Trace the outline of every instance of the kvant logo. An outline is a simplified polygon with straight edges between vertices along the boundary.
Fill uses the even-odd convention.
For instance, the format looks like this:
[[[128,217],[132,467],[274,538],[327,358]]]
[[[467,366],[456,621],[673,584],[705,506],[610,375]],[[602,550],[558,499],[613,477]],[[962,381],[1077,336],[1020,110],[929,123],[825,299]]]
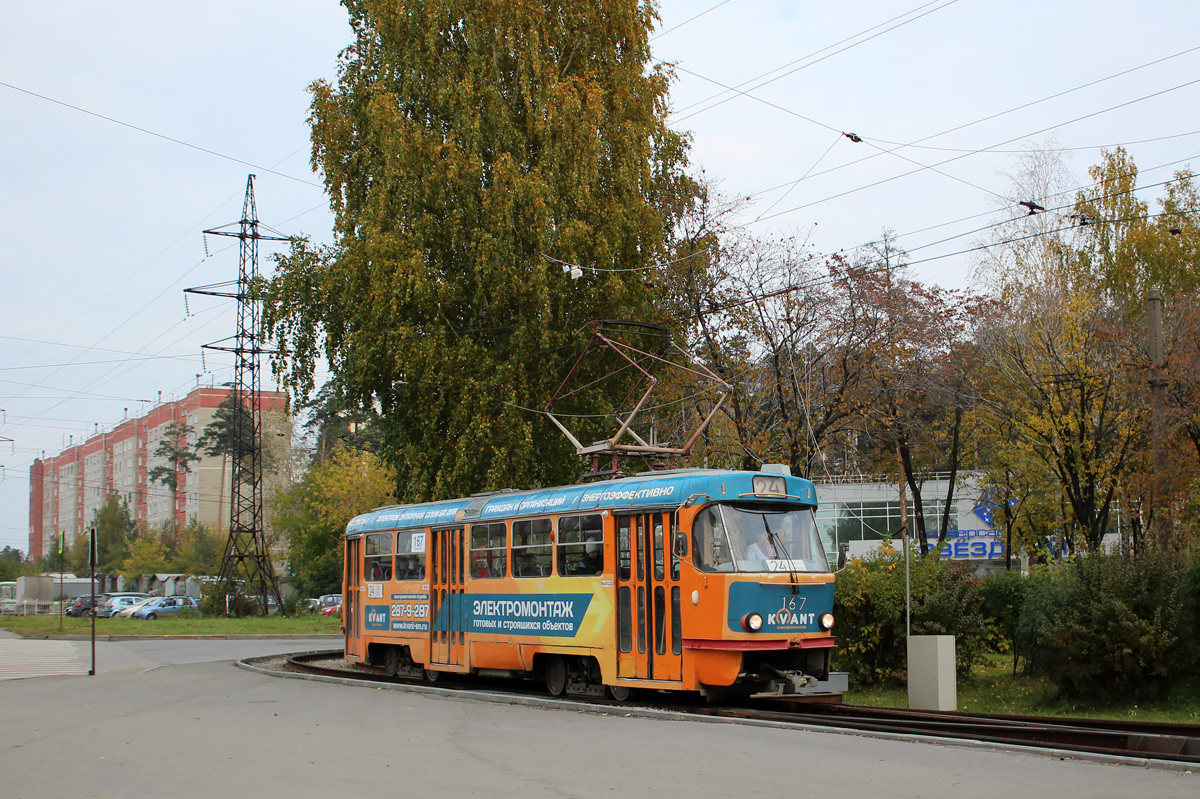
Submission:
[[[385,605],[368,605],[365,609],[364,624],[366,629],[371,630],[389,630],[389,607]]]

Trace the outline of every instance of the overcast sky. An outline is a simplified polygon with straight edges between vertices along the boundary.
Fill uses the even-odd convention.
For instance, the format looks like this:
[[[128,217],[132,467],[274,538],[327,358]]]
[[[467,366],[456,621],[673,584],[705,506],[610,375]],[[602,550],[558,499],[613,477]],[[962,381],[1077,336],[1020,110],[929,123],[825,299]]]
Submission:
[[[309,167],[308,83],[335,76],[336,55],[351,39],[344,12],[333,0],[209,0],[203,3],[1,0],[0,10],[0,151],[3,159],[0,219],[3,312],[0,318],[0,546],[28,547],[28,470],[32,460],[145,411],[157,398],[178,399],[200,380],[224,382],[233,376],[229,355],[200,354],[202,344],[233,335],[236,317],[229,301],[184,297],[182,289],[236,278],[237,240],[209,238],[207,253],[201,231],[239,220],[248,172],[256,174],[258,217],[276,231],[329,240],[330,218],[319,180]],[[759,236],[801,232],[823,253],[852,249],[893,228],[911,254],[917,278],[954,288],[969,287],[978,228],[1022,198],[1007,196],[1016,150],[1053,134],[1080,186],[1103,146],[1127,145],[1141,170],[1141,185],[1157,184],[1200,156],[1200,5],[1182,0],[1058,2],[958,0],[833,3],[795,0],[670,0],[663,3],[655,56],[676,65],[672,125],[693,135],[692,163],[732,195],[752,198],[742,220]]]

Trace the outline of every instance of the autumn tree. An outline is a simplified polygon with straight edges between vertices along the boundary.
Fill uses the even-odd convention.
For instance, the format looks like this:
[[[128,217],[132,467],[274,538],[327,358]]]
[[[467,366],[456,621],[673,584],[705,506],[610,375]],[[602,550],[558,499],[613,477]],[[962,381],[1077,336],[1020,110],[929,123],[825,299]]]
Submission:
[[[1200,196],[1191,169],[1178,170],[1166,183],[1163,195],[1154,204],[1138,198],[1138,168],[1124,148],[1103,152],[1101,161],[1088,171],[1095,183],[1078,194],[1075,218],[1089,223],[1079,228],[1079,257],[1113,304],[1145,342],[1148,336],[1147,299],[1151,290],[1158,289],[1163,299],[1165,372],[1157,376],[1149,372],[1148,347],[1142,342],[1126,368],[1140,371],[1138,385],[1140,400],[1150,404],[1150,380],[1162,380],[1167,406],[1161,419],[1147,419],[1147,424],[1158,431],[1160,451],[1156,452],[1151,428],[1134,449],[1122,493],[1131,512],[1134,541],[1151,527],[1158,542],[1166,543],[1182,531],[1170,508],[1182,508],[1192,488],[1196,459],[1185,454],[1194,451],[1194,420],[1200,416],[1200,384],[1195,341],[1197,296],[1200,280],[1195,266],[1200,250]]]
[[[917,512],[913,525],[924,543],[926,527],[921,494],[924,481],[938,472],[951,474],[938,525],[950,527],[956,473],[970,421],[963,386],[973,352],[966,335],[967,298],[913,281],[904,276],[904,257],[888,234],[853,261],[816,254],[802,236],[762,239],[721,224],[725,205],[706,192],[680,225],[687,235],[675,244],[674,256],[688,265],[675,273],[672,294],[688,322],[690,348],[730,383],[730,398],[696,453],[708,465],[754,469],[764,462],[784,462],[802,476],[899,473],[909,486]],[[677,393],[683,398],[697,387],[684,385]]]
[[[193,575],[217,575],[220,571],[227,537],[221,534],[214,525],[203,523],[193,517],[183,528],[173,551],[173,571]]]
[[[806,474],[811,462],[809,425],[801,406],[803,398],[797,393],[804,381],[803,354],[820,313],[809,286],[815,282],[816,256],[801,236],[765,241],[738,230],[722,229],[714,223],[708,229],[713,239],[705,245],[709,251],[691,250],[694,256],[676,272],[672,293],[680,307],[687,348],[728,382],[730,395],[717,421],[706,433],[698,454],[714,467],[756,469],[763,462],[787,462],[796,474]],[[693,382],[682,387],[683,407],[695,402],[695,412],[681,415],[674,435],[687,436],[712,403],[711,388]],[[677,245],[675,252],[687,251]]]
[[[812,478],[815,469],[835,475],[858,469],[857,447],[847,440],[869,400],[860,390],[875,350],[870,344],[878,329],[878,318],[864,312],[860,293],[870,273],[835,257],[824,257],[812,249],[803,233],[779,238],[759,238],[729,223],[741,205],[703,184],[697,202],[681,220],[670,257],[679,265],[668,277],[673,314],[682,321],[688,349],[730,383],[730,397],[697,448],[697,457],[710,466],[756,469],[763,462],[787,462],[793,473]],[[661,424],[668,429],[678,408],[675,436],[683,433],[706,413],[711,391],[695,383],[676,386],[677,400],[668,405]]]
[[[129,554],[131,538],[136,526],[126,503],[122,501],[118,493],[111,491],[103,505],[95,511],[89,526],[95,528],[97,540],[97,570],[103,574],[118,571],[121,564]]]
[[[1130,341],[1121,316],[1097,303],[1095,295],[1081,288],[1067,294],[1059,287],[1046,287],[1030,292],[1023,304],[1010,310],[1006,324],[984,332],[987,347],[1003,373],[1008,392],[991,398],[995,411],[1020,427],[1020,454],[1040,460],[1055,476],[1090,549],[1097,548],[1108,527],[1113,504],[1135,448],[1144,432],[1144,404],[1133,381],[1138,377],[1127,369]]]
[[[1056,527],[1057,493],[1051,487],[1057,486],[1057,478],[1044,459],[1037,457],[1026,443],[1024,419],[1003,411],[1012,389],[1002,364],[994,362],[981,339],[976,339],[981,356],[973,365],[965,388],[977,401],[971,403],[974,454],[974,467],[979,474],[976,485],[981,500],[989,506],[993,524],[1004,536],[1006,570],[1013,568],[1013,554],[1022,550],[1032,552],[1044,544],[1048,532]],[[1002,319],[1007,316],[1007,308],[996,302],[975,305],[973,319],[978,330],[990,330],[1003,327]]]
[[[22,572],[22,566],[25,560],[24,555],[20,550],[5,545],[0,551],[0,581],[14,581]]]
[[[372,452],[343,446],[336,448],[324,464],[314,464],[297,485],[276,495],[274,502],[276,527],[286,536],[289,543],[288,561],[297,590],[310,595],[339,591],[341,580],[343,535],[348,522],[357,514],[395,501],[395,471]]]
[[[923,556],[929,553],[927,506],[937,499],[943,511],[935,521],[936,529],[948,529],[970,417],[964,385],[975,354],[968,345],[967,322],[974,299],[911,279],[907,269],[907,255],[887,230],[882,236],[859,255],[862,276],[861,311],[873,321],[875,331],[858,357],[866,359],[857,445],[868,454],[873,450],[878,473],[895,474],[905,483],[913,511],[908,523]],[[946,475],[947,494],[941,498],[926,497],[923,484],[935,475]]]
[[[316,393],[307,405],[309,416],[304,426],[315,447],[314,458],[317,464],[323,464],[329,455],[339,447],[377,451],[381,446],[379,416],[373,405],[364,407],[347,398],[339,388],[336,380],[328,380]]]
[[[1005,310],[980,327],[980,343],[995,371],[983,394],[994,431],[1005,431],[1011,445],[993,452],[1011,464],[992,463],[992,475],[1029,469],[1029,463],[1038,462],[1052,475],[1073,523],[1063,532],[1068,542],[1077,528],[1088,548],[1099,548],[1136,456],[1145,439],[1144,356],[1126,304],[1116,300],[1134,284],[1120,276],[1129,259],[1124,235],[1146,210],[1127,192],[1123,193],[1093,169],[1097,204],[1086,203],[1082,193],[1071,214],[1060,214],[1053,225],[1040,214],[1010,213],[1007,223],[997,226],[994,253],[1002,253],[1001,268],[991,269],[993,296]],[[1056,166],[1041,155],[1023,169],[1013,191],[1049,208],[1054,202],[1036,196],[1030,187],[1045,184],[1031,179]]]
[[[1131,314],[1140,315],[1150,288],[1157,288],[1167,296],[1190,295],[1200,288],[1200,276],[1195,267],[1200,250],[1200,231],[1197,227],[1200,198],[1191,170],[1178,171],[1167,183],[1165,194],[1152,211],[1151,204],[1138,197],[1138,169],[1130,155],[1121,147],[1102,153],[1101,161],[1088,170],[1093,183],[1078,194],[1073,215],[1078,224],[1077,245],[1082,268],[1088,271],[1114,302]]]
[[[567,443],[539,413],[581,344],[575,332],[590,318],[657,320],[656,289],[646,287],[690,184],[681,177],[687,142],[665,126],[668,69],[651,64],[649,38],[656,17],[653,3],[631,0],[600,4],[576,0],[550,5],[507,2],[366,0],[346,3],[355,40],[342,53],[337,82],[312,84],[313,163],[323,174],[335,219],[333,245],[322,249],[297,240],[265,290],[264,325],[279,345],[275,366],[298,398],[310,394],[318,359],[326,358],[347,398],[358,407],[379,407],[384,449],[403,499],[416,501],[506,486],[537,486],[571,481],[579,469]],[[610,397],[591,394],[589,413],[610,412]],[[583,273],[576,281],[563,273],[574,265]]]
[[[119,571],[128,579],[136,579],[142,575],[158,573],[168,568],[168,553],[161,536],[153,532],[148,532],[137,537],[130,545],[129,553],[120,565]]]

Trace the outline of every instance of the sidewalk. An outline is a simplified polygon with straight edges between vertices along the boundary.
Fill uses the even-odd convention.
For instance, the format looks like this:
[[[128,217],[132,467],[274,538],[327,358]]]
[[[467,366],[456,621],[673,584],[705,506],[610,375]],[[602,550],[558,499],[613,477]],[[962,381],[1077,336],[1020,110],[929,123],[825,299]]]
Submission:
[[[85,660],[83,648],[75,643],[67,641],[45,640],[26,640],[4,630],[4,635],[0,637],[0,680],[4,680],[56,675],[79,675],[88,673],[90,658]]]
[[[140,671],[175,662],[192,662],[200,651],[213,653],[200,659],[237,659],[254,654],[290,650],[290,641],[308,641],[322,648],[339,648],[326,642],[342,640],[341,635],[305,635],[113,636],[103,635],[96,638],[96,662],[99,673],[108,674],[126,671]],[[10,631],[0,629],[0,681],[38,677],[87,674],[92,664],[91,636],[52,636],[48,638],[26,639]]]

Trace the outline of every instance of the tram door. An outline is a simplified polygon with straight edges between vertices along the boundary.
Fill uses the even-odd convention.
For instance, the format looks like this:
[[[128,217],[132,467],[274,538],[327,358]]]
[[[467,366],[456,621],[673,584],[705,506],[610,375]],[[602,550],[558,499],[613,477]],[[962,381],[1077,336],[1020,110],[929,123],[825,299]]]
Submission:
[[[359,621],[361,604],[362,568],[362,538],[351,538],[346,540],[345,579],[345,593],[343,599],[343,623],[345,638],[345,651],[347,655],[360,655],[359,644]]]
[[[432,547],[430,554],[430,617],[432,621],[430,628],[430,663],[444,665],[463,665],[465,629],[464,568],[464,528],[431,531]]]
[[[678,562],[672,552],[671,514],[649,513],[617,517],[618,560],[617,567],[617,641],[618,677],[661,680],[680,680],[682,675],[681,656],[680,606]]]

